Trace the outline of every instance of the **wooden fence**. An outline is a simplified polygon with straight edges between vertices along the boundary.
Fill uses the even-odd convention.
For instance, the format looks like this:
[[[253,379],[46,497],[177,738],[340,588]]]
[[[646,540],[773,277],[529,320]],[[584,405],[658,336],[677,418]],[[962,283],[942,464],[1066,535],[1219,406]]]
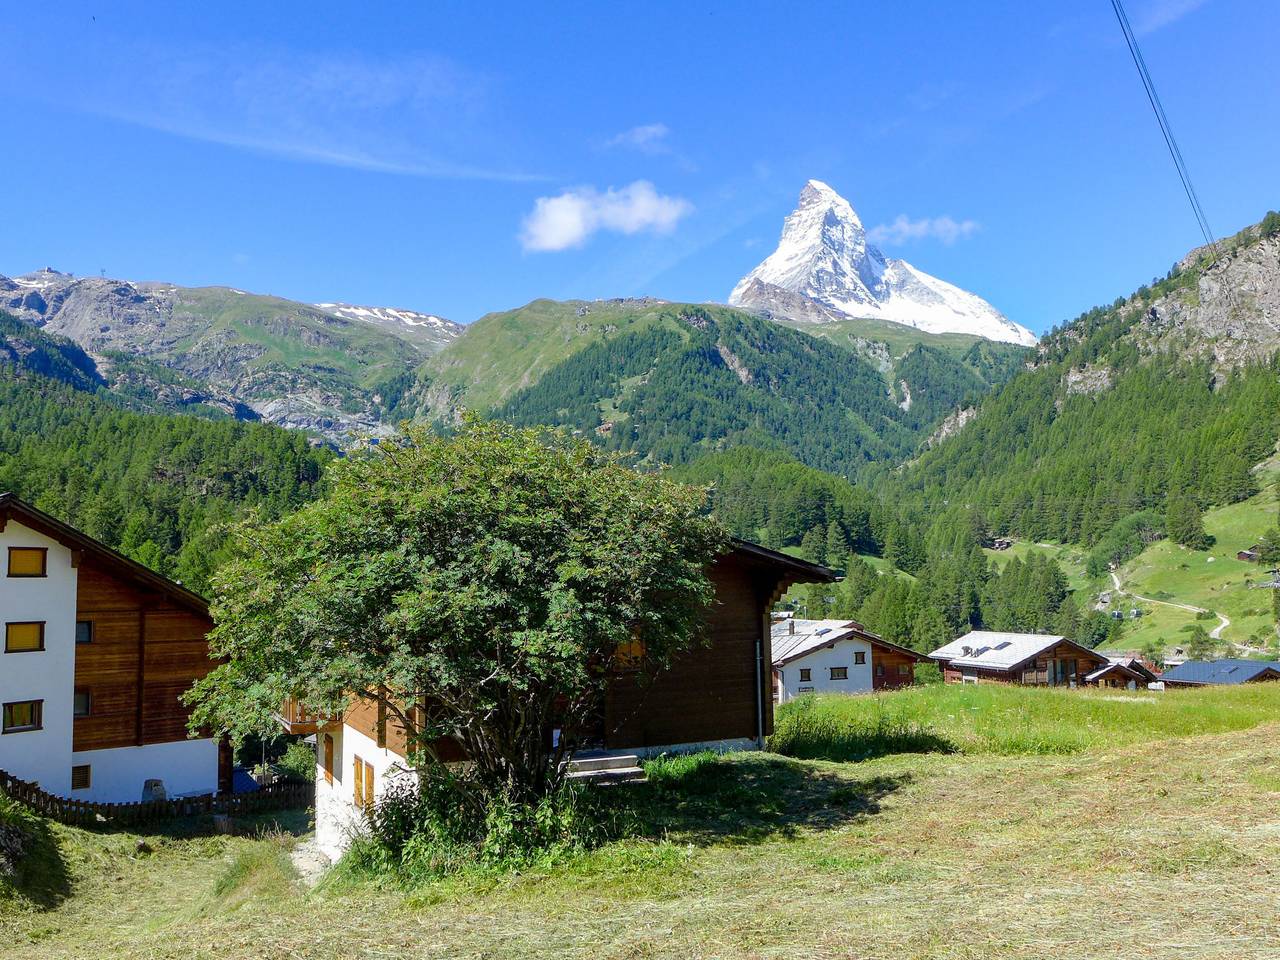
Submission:
[[[125,803],[102,803],[61,797],[48,793],[35,784],[21,780],[0,770],[0,790],[38,814],[65,824],[81,826],[108,825],[117,826],[153,823],[178,817],[215,814],[244,815],[267,811],[310,806],[314,798],[314,785],[307,783],[279,782],[249,793],[199,796]]]

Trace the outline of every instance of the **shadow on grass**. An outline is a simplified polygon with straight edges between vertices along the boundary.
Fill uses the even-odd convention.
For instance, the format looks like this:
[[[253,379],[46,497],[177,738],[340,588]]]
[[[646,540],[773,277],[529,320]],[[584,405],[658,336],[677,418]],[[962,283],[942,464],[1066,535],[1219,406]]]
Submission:
[[[224,833],[237,836],[256,836],[264,834],[285,834],[296,837],[304,835],[312,829],[312,812],[310,808],[292,808],[230,817],[226,829],[221,829],[212,815],[201,815],[179,817],[140,823],[92,825],[84,828],[100,834],[125,834],[174,840],[212,836]]]
[[[6,873],[0,873],[0,894],[10,892],[42,910],[48,910],[57,906],[71,894],[70,877],[57,840],[47,823],[34,816],[13,817],[14,822],[0,824],[0,860],[8,869]]]
[[[848,777],[817,770],[807,765],[784,758],[755,756],[730,760],[709,754],[653,762],[648,765],[649,781],[629,790],[627,800],[646,835],[667,836],[694,844],[756,844],[773,838],[794,836],[800,829],[833,829],[879,813],[881,800],[910,781],[908,775]]]

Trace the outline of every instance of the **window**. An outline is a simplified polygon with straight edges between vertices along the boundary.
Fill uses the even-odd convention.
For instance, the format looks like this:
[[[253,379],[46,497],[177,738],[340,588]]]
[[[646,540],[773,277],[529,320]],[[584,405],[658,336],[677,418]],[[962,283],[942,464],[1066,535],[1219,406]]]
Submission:
[[[47,577],[47,548],[19,547],[10,547],[8,557],[8,577]]]
[[[854,656],[854,661],[855,665],[864,665],[866,662],[866,655],[864,651],[855,651]]]
[[[74,692],[73,703],[73,716],[77,718],[81,718],[90,716],[92,695],[88,690],[79,689]]]
[[[24,652],[36,652],[44,650],[44,622],[11,622],[6,624],[5,635],[5,653]]]
[[[72,791],[89,789],[91,785],[91,769],[90,765],[76,765],[71,767],[71,787]]]
[[[365,762],[357,756],[354,760],[354,774],[353,795],[355,806],[362,810],[371,810],[374,804],[375,794],[375,774],[373,765]]]
[[[629,640],[618,644],[613,654],[614,668],[621,670],[638,670],[642,665],[647,650],[644,641],[635,636]]]
[[[3,734],[38,730],[42,729],[42,699],[4,703],[3,708]]]
[[[811,668],[800,668],[799,673],[800,673],[799,680],[802,682],[806,682],[811,680]]]
[[[847,680],[848,676],[847,667],[830,667],[830,679],[834,681],[837,680]]]
[[[874,673],[876,677],[884,677],[885,675],[884,665],[881,663],[875,665],[874,669]]]
[[[332,735],[326,733],[323,738],[323,760],[322,764],[325,782],[329,784],[333,784],[333,775],[334,743]]]
[[[75,643],[80,644],[91,643],[93,640],[93,625],[92,621],[78,621],[76,624]]]
[[[897,665],[897,672],[900,677],[905,677],[910,675],[911,671],[910,664],[906,663],[901,663]]]

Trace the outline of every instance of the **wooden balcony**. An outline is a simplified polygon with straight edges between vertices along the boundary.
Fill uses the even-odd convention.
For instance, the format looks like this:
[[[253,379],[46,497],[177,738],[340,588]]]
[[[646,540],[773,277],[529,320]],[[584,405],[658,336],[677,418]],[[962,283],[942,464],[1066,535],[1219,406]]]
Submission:
[[[317,733],[322,727],[335,722],[337,718],[331,715],[323,715],[309,710],[294,699],[285,700],[277,714],[277,717],[288,734],[301,735],[307,735]]]

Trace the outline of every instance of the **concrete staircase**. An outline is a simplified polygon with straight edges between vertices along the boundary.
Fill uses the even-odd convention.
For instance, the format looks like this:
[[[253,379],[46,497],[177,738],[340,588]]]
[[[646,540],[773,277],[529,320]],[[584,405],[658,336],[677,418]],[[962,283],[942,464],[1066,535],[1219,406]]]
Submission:
[[[578,754],[567,765],[567,780],[607,785],[646,781],[646,776],[641,766],[637,755],[605,751],[589,751]]]

